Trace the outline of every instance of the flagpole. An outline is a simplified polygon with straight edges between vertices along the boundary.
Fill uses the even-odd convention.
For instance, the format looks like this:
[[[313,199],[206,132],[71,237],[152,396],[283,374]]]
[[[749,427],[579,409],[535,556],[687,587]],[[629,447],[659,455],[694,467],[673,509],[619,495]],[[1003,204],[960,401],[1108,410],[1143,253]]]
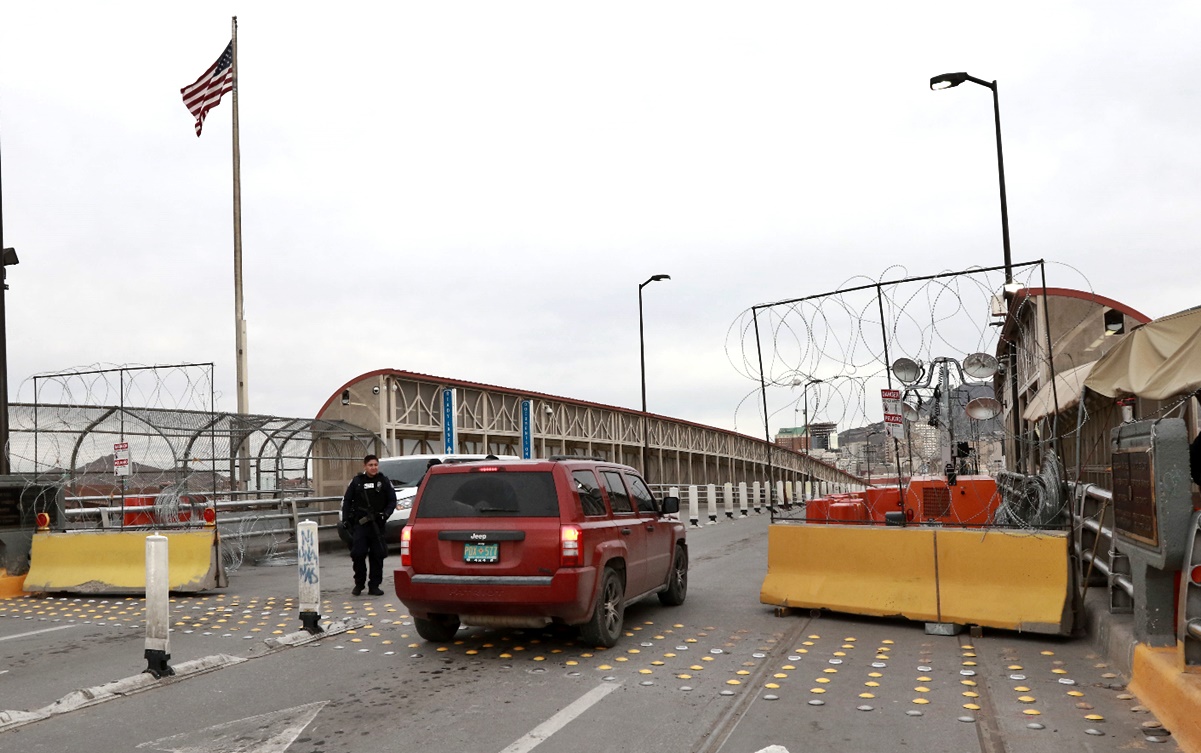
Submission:
[[[241,210],[239,120],[238,99],[238,85],[237,20],[235,15],[231,21],[232,68],[233,72],[232,99],[232,144],[233,192],[234,272],[237,398],[237,411],[239,415],[249,414],[247,375],[246,333],[243,303],[242,268]],[[249,473],[249,461],[244,441],[238,441],[241,488],[246,489]]]

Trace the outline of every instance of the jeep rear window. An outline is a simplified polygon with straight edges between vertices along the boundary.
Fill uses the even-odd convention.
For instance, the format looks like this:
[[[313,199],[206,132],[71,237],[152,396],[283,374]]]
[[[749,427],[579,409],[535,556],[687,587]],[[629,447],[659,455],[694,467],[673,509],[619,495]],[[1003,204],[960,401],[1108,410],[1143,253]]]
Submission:
[[[416,518],[511,517],[559,517],[559,507],[552,474],[548,472],[472,472],[433,475],[428,479],[416,510]]]

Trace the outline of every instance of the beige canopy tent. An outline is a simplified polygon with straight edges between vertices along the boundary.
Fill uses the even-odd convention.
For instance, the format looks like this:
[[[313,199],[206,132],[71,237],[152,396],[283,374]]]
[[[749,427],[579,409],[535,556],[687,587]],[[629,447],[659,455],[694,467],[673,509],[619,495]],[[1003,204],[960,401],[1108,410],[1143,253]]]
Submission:
[[[1028,404],[1023,413],[1023,418],[1028,421],[1037,421],[1045,416],[1060,413],[1077,405],[1083,392],[1086,379],[1090,374],[1097,362],[1091,362],[1056,374],[1053,389],[1051,383],[1043,385]]]
[[[1136,328],[1122,338],[1122,342],[1096,361],[1083,386],[1105,396],[1132,395],[1145,399],[1160,400],[1192,393],[1201,388],[1201,306],[1152,321]]]

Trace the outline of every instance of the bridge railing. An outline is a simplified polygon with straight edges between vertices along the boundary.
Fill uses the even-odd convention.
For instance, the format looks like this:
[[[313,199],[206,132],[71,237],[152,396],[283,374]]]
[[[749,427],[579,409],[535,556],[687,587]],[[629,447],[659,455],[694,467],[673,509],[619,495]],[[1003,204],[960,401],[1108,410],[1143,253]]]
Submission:
[[[681,484],[655,484],[650,487],[657,497],[670,495],[679,496],[681,503],[681,518],[687,517],[691,525],[700,525],[701,521],[712,523],[723,517],[729,519],[746,516],[751,512],[760,513],[766,511],[776,515],[782,510],[795,511],[803,514],[807,500],[834,494],[859,490],[863,487],[822,481],[806,482],[790,482],[778,481],[773,485],[765,481],[695,485]]]
[[[1082,589],[1101,584],[1107,588],[1111,613],[1129,613],[1133,610],[1134,588],[1130,573],[1129,558],[1115,547],[1113,532],[1113,492],[1093,484],[1069,482],[1068,486],[1073,502],[1073,547],[1079,569],[1079,581]]]
[[[1189,545],[1180,575],[1181,584],[1167,604],[1154,604],[1155,597],[1136,590],[1130,558],[1117,547],[1114,532],[1113,492],[1093,484],[1068,482],[1073,499],[1073,547],[1076,557],[1080,587],[1084,590],[1091,586],[1103,586],[1107,589],[1110,613],[1134,613],[1137,607],[1140,611],[1166,609],[1179,615],[1176,625],[1176,640],[1182,654],[1182,665],[1189,668],[1201,667],[1201,513],[1194,511],[1188,531]]]

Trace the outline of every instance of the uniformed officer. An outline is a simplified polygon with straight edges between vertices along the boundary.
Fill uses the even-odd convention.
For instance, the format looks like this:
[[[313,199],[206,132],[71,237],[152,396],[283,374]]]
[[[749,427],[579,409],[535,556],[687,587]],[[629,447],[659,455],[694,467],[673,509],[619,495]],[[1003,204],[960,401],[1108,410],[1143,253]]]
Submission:
[[[355,584],[352,593],[357,596],[361,594],[366,583],[370,595],[376,596],[383,595],[380,585],[383,577],[383,562],[387,549],[383,535],[385,523],[396,508],[397,500],[396,492],[389,479],[379,473],[379,461],[376,455],[370,454],[364,457],[364,470],[353,478],[345,493],[342,503],[342,520],[346,523],[351,535],[350,555],[352,559]]]

